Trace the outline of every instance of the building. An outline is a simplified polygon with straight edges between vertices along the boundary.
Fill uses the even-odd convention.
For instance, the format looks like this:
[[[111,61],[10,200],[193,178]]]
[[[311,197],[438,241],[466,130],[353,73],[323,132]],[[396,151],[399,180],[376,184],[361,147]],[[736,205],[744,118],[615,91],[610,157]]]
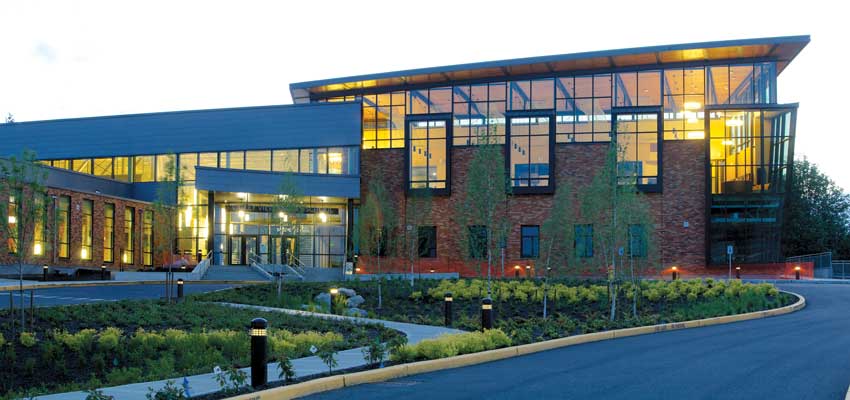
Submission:
[[[184,185],[174,195],[180,208],[178,249],[190,257],[211,254],[216,265],[243,265],[255,258],[264,263],[282,263],[292,254],[304,266],[338,267],[353,259],[358,247],[352,238],[360,204],[371,177],[380,173],[403,215],[407,196],[426,190],[435,195],[429,225],[413,232],[428,248],[416,250],[428,270],[453,270],[462,257],[458,236],[467,229],[453,225],[451,213],[463,191],[466,173],[479,136],[484,132],[502,143],[513,194],[508,203],[511,226],[506,245],[507,265],[535,263],[540,230],[559,180],[586,184],[601,164],[612,138],[627,145],[619,165],[650,198],[663,265],[703,267],[726,262],[726,245],[735,245],[736,262],[758,264],[782,261],[780,242],[783,195],[789,183],[797,104],[777,104],[777,77],[809,42],[808,35],[660,46],[538,57],[420,69],[291,84],[292,105],[189,111],[0,124],[0,154],[13,154],[31,148],[50,169],[48,185],[61,215],[57,250],[43,256],[58,264],[90,266],[124,264],[140,267],[154,264],[150,208],[170,159],[178,164]],[[305,202],[293,226],[282,226],[273,206],[285,176],[292,176]]]

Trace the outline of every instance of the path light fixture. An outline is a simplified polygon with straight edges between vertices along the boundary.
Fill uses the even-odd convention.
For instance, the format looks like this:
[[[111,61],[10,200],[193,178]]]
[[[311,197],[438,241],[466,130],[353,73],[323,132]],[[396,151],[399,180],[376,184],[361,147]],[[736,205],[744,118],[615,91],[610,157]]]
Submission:
[[[736,269],[736,279],[741,279],[741,268],[740,266],[736,266],[735,271]]]
[[[339,289],[337,288],[331,288],[329,291],[331,297],[330,300],[330,311],[333,315],[333,304],[335,303],[337,296],[339,293]]]
[[[800,274],[801,268],[798,264],[794,269],[795,271],[795,280],[800,280]]]
[[[482,301],[481,310],[481,320],[483,330],[489,329],[493,329],[493,316],[492,301],[489,297],[485,297]]]
[[[251,385],[255,388],[267,383],[267,327],[268,323],[266,319],[260,318],[256,318],[251,321],[251,327],[250,331],[251,341]]]
[[[453,298],[451,292],[446,292],[444,296],[444,323],[446,327],[450,327],[452,323],[452,308]]]
[[[106,266],[102,264],[100,268],[101,274],[101,280],[105,280],[105,276]]]
[[[532,268],[530,264],[528,265],[526,265],[525,270],[526,268],[526,272],[525,277],[528,278],[531,276],[531,268]]]
[[[675,281],[678,277],[678,268],[675,266],[673,266],[672,269],[672,280]]]
[[[184,293],[184,280],[180,277],[177,281],[177,295],[178,301],[181,301],[183,297]]]
[[[49,266],[46,264],[44,264],[43,267],[43,280],[46,281],[48,280],[48,274]]]
[[[514,269],[515,271],[515,278],[519,278],[519,272],[521,268],[519,265],[515,265]]]

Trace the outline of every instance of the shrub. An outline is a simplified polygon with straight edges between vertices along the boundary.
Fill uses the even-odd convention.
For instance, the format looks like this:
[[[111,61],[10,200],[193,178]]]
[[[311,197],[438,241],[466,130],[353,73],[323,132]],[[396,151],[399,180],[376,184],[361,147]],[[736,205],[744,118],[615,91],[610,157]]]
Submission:
[[[113,327],[108,327],[100,333],[97,340],[99,349],[104,352],[109,352],[117,348],[120,340],[123,334],[123,330]]]
[[[283,355],[279,357],[278,366],[281,372],[279,374],[279,378],[284,380],[284,382],[288,383],[292,381],[295,375],[294,367],[289,357]]]
[[[92,389],[86,392],[86,395],[87,393],[85,400],[113,400],[113,396],[107,395],[102,392],[102,391],[96,389]]]
[[[382,364],[384,360],[386,354],[387,348],[385,344],[381,342],[379,337],[373,340],[367,346],[363,347],[362,351],[364,356],[364,360],[366,361],[368,366],[372,366],[378,364]]]
[[[148,400],[185,400],[189,398],[187,398],[183,388],[175,385],[173,381],[169,380],[164,387],[156,391],[152,388],[148,388],[148,393],[145,398]]]
[[[21,345],[27,348],[30,348],[34,346],[37,342],[37,340],[34,333],[28,332],[21,332],[20,337],[20,341]]]

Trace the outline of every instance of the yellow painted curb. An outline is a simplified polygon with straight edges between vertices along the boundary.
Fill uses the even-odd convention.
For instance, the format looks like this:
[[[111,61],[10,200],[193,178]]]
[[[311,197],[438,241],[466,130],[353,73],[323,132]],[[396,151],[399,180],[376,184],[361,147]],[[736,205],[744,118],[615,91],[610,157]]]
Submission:
[[[23,291],[41,289],[66,288],[105,286],[120,286],[143,285],[164,285],[166,281],[94,281],[76,282],[70,281],[66,283],[37,283],[24,285]],[[207,281],[184,281],[185,284],[263,284],[271,282],[269,281],[249,281],[227,280],[211,280]],[[13,291],[17,291],[21,288],[16,284],[11,285],[0,286],[0,292]]]
[[[796,293],[783,291],[799,298],[794,304],[775,309],[728,316],[615,330],[572,336],[540,342],[445,358],[398,365],[382,369],[359,372],[317,379],[293,385],[270,389],[229,398],[229,400],[268,400],[289,399],[360,384],[379,382],[406,376],[473,365],[580,344],[626,337],[737,322],[786,314],[800,310],[806,306],[805,298]],[[845,400],[850,400],[850,389]]]

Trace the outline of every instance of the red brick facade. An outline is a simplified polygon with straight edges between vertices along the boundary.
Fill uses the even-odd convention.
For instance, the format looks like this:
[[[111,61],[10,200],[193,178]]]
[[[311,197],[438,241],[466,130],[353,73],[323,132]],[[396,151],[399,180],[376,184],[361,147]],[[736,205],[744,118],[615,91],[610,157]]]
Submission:
[[[151,204],[132,200],[54,188],[48,188],[48,196],[70,196],[70,225],[69,258],[63,258],[54,250],[58,247],[52,245],[53,239],[48,236],[43,256],[28,256],[25,263],[38,265],[43,264],[48,264],[52,266],[67,266],[97,268],[105,264],[109,269],[128,268],[138,268],[143,266],[142,235],[144,210],[152,208]],[[83,260],[81,256],[82,242],[82,220],[83,216],[82,205],[83,200],[92,200],[93,207],[92,214],[92,253],[89,260]],[[113,262],[105,263],[103,258],[104,252],[104,207],[106,203],[114,204],[115,209],[114,222],[114,233]],[[126,247],[125,220],[125,207],[133,207],[135,211],[134,236],[134,254],[133,259],[125,263],[121,261],[123,252]],[[0,264],[12,264],[17,262],[17,258],[9,254],[4,233],[0,232],[4,249],[0,255]],[[54,225],[54,213],[48,213],[48,225]]]
[[[703,141],[664,141],[662,162],[663,186],[661,193],[647,194],[656,223],[656,232],[661,264],[665,267],[676,265],[684,267],[705,267],[706,232],[705,145]],[[459,233],[464,231],[453,222],[455,210],[463,203],[468,165],[475,151],[475,147],[452,147],[451,152],[451,196],[438,196],[433,199],[431,215],[425,224],[437,226],[437,259],[419,259],[414,269],[423,272],[460,272],[465,275],[476,273],[462,261]],[[505,256],[506,276],[514,276],[513,265],[534,265],[538,260],[521,258],[521,225],[543,225],[552,206],[553,195],[512,195],[508,203],[511,226]],[[603,164],[608,144],[557,144],[555,151],[554,167],[556,183],[568,181],[577,191],[590,183],[595,173]],[[361,157],[361,198],[365,198],[369,180],[379,172],[399,207],[399,219],[403,220],[405,211],[404,150],[400,149],[362,150]],[[404,272],[410,269],[405,261],[383,259],[382,270]],[[361,274],[375,270],[374,261],[365,256],[360,259]],[[500,262],[496,258],[494,275],[501,275]],[[397,232],[405,232],[400,224]],[[525,268],[521,268],[520,275],[525,275]]]

